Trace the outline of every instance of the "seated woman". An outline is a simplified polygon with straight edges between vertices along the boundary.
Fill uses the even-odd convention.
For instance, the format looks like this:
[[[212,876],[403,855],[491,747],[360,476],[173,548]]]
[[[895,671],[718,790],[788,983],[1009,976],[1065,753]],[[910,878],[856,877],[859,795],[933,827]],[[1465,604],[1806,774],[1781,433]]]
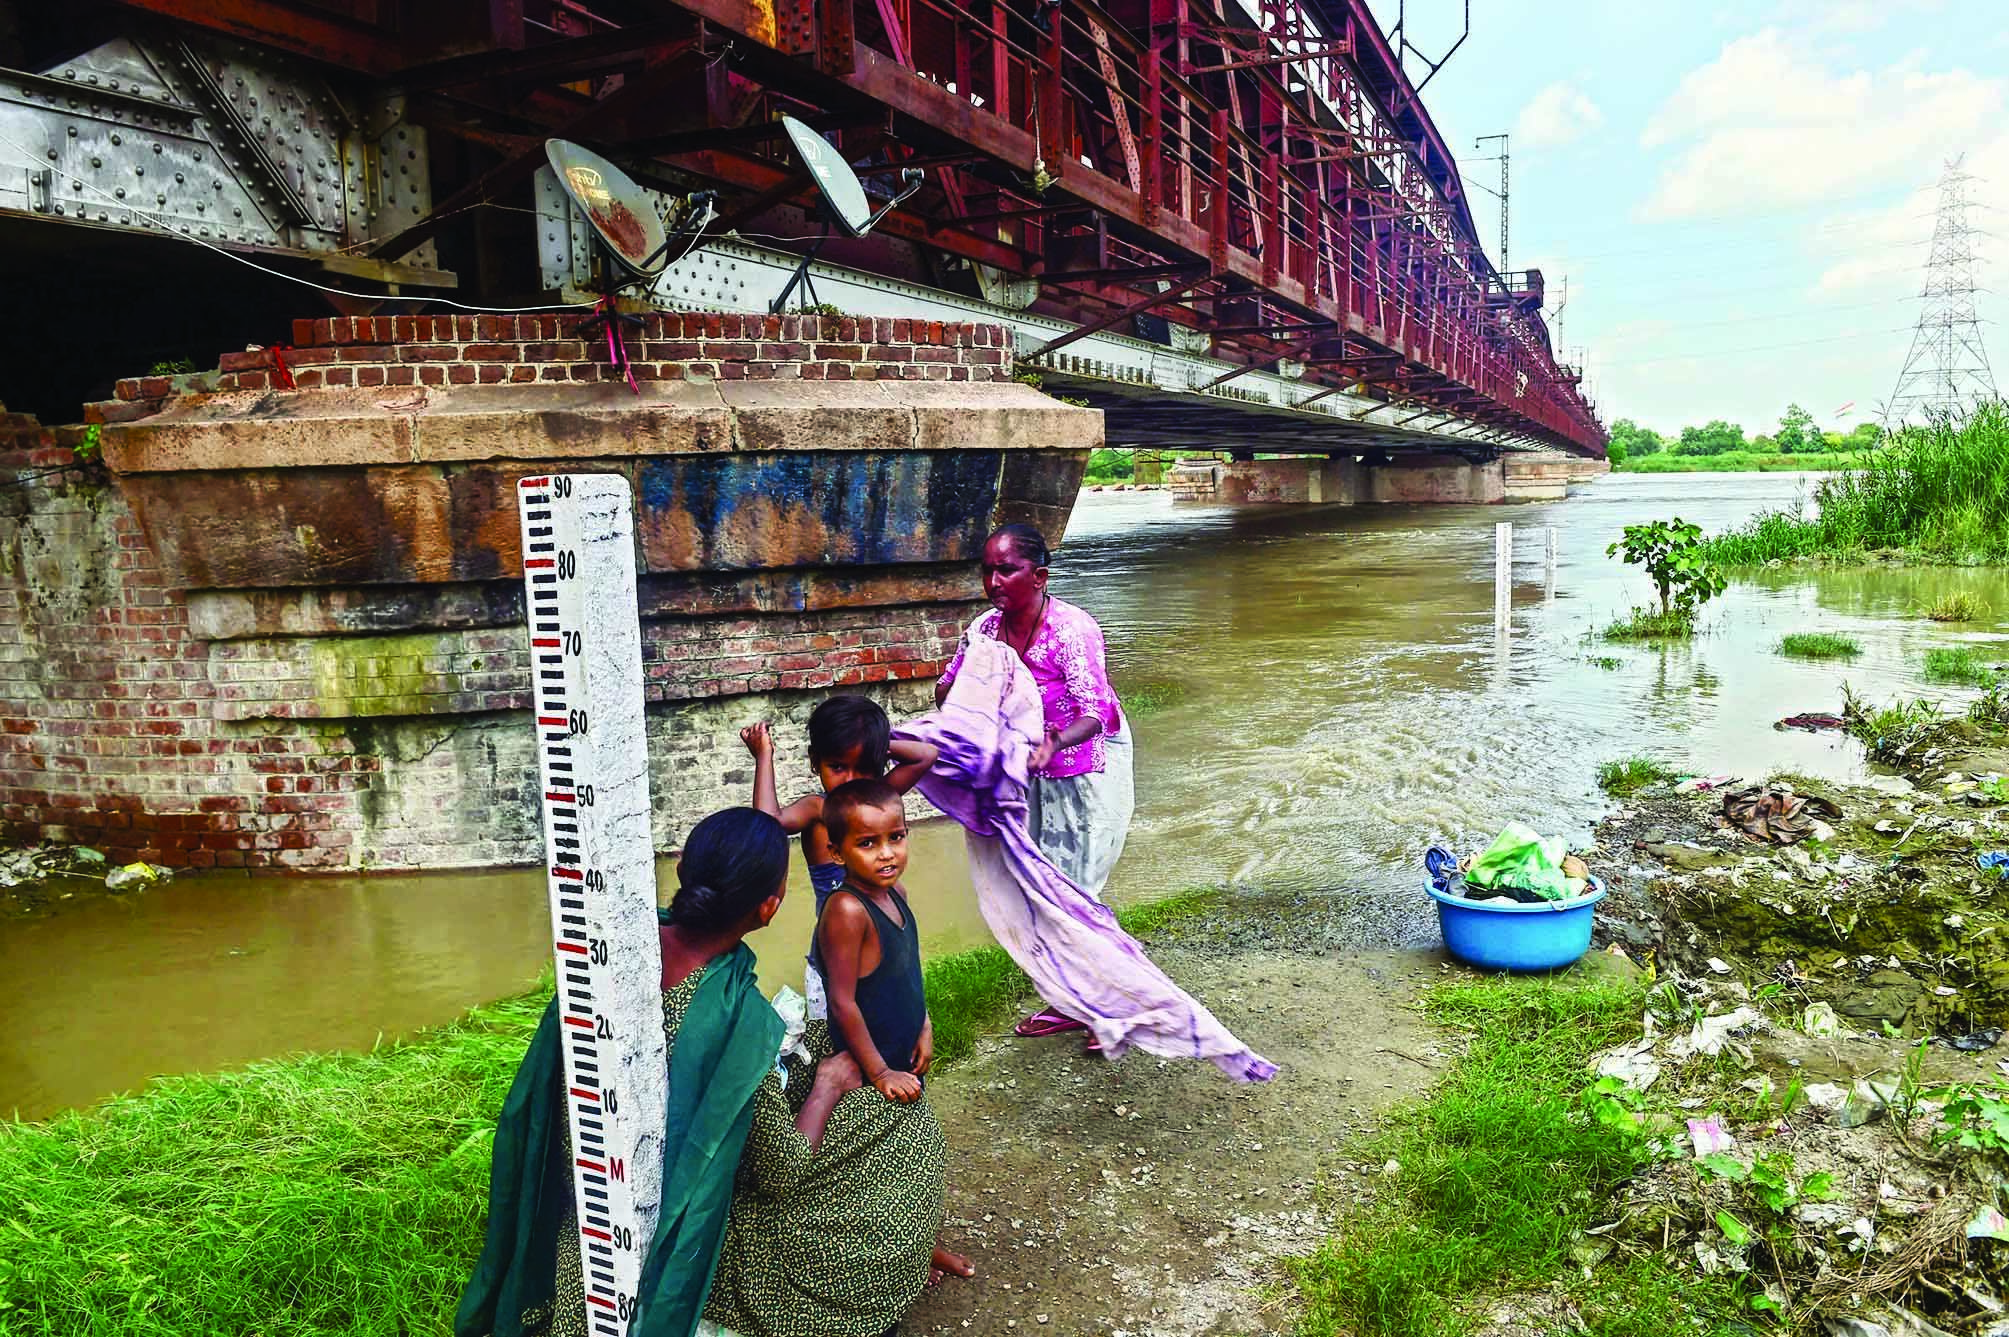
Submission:
[[[752,809],[731,809],[709,816],[692,831],[677,869],[680,886],[661,927],[663,1016],[672,1076],[693,1060],[710,1078],[681,1098],[705,1106],[679,1125],[705,1124],[725,1134],[701,1179],[682,1183],[665,1170],[664,1218],[678,1221],[673,1239],[660,1230],[644,1271],[632,1337],[689,1337],[694,1332],[762,1337],[877,1337],[895,1325],[929,1280],[931,1254],[944,1215],[945,1175],[940,1135],[866,1086],[849,1056],[831,1056],[783,1085],[774,1065],[784,1027],[754,983],[754,956],[742,940],[771,921],[785,892],[789,844],[776,819]],[[561,1103],[555,1011],[548,1013],[505,1104],[495,1143],[487,1241],[456,1318],[456,1337],[583,1337],[587,1328],[573,1200],[569,1190],[570,1138]],[[668,1147],[666,1168],[707,1160]],[[828,1053],[827,1030],[812,1024],[811,1047]]]

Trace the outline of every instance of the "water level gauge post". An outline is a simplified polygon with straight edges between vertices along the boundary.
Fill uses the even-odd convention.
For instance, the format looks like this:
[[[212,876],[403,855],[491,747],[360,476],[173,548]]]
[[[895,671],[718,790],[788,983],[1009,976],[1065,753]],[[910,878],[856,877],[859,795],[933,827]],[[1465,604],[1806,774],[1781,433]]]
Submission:
[[[535,746],[539,773],[567,1115],[574,1150],[573,1183],[589,1334],[623,1337],[634,1314],[639,1278],[660,1205],[667,1064],[660,1003],[661,959],[658,934],[631,494],[627,479],[614,474],[553,474],[523,478],[518,485]]]

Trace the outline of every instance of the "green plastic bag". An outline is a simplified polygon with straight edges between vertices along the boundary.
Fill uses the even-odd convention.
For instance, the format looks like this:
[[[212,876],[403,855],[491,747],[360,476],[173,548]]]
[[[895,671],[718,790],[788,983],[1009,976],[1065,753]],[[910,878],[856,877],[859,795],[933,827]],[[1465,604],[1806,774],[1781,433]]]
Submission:
[[[1491,845],[1477,857],[1466,875],[1467,884],[1483,889],[1517,889],[1532,892],[1550,901],[1565,899],[1573,894],[1571,882],[1563,873],[1561,864],[1567,850],[1561,837],[1542,838],[1525,825],[1515,822],[1507,825]]]

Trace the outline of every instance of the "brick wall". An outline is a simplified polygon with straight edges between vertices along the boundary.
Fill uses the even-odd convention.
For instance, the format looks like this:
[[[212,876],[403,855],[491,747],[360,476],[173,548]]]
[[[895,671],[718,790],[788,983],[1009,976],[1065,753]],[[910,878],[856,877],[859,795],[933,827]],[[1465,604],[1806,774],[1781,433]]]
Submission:
[[[617,380],[621,375],[605,358],[604,342],[581,340],[578,330],[586,315],[356,317],[295,321],[293,347],[225,354],[215,372],[119,379],[113,400],[86,406],[86,423],[128,423],[156,412],[172,398],[185,393],[393,386],[462,386]],[[979,382],[1010,377],[1010,333],[1004,326],[859,317],[773,316],[650,312],[626,341],[637,381],[690,379]]]
[[[137,858],[172,866],[319,869],[468,866],[536,861],[541,855],[532,731],[524,725],[528,653],[517,623],[368,635],[208,636],[191,619],[191,595],[170,586],[118,485],[101,467],[75,463],[84,428],[47,430],[21,415],[0,416],[0,622],[11,634],[0,638],[0,821],[15,836],[93,844],[122,862]],[[866,692],[899,717],[919,712],[971,606],[962,599],[754,616],[741,613],[649,617],[643,628],[657,847],[674,849],[696,818],[750,794],[751,768],[736,731],[758,717],[776,721],[784,794],[808,791],[805,718],[833,686]]]

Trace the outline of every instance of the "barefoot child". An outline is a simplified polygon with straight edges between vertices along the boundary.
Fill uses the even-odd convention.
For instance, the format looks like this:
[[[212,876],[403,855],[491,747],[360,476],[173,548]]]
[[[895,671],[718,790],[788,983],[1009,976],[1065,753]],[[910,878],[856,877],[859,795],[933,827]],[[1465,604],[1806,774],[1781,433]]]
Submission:
[[[753,807],[778,818],[786,832],[800,834],[819,917],[831,892],[845,880],[822,816],[828,792],[854,779],[880,779],[904,796],[937,760],[938,749],[930,743],[890,740],[890,721],[877,703],[857,695],[838,695],[820,704],[809,719],[809,759],[825,792],[805,796],[782,808],[777,797],[770,726],[763,721],[742,730],[741,737],[755,759]],[[804,979],[810,1018],[827,1016],[823,979],[812,964]]]
[[[898,882],[908,866],[907,825],[901,793],[885,780],[866,778],[845,782],[822,797],[822,823],[844,874],[841,883],[826,900],[817,923],[810,961],[826,986],[833,1048],[853,1056],[866,1080],[889,1101],[905,1105],[924,1101],[923,1080],[933,1061],[932,1023],[926,1008],[917,927],[910,900]],[[969,1260],[937,1245],[932,1262],[930,1285],[949,1274],[967,1277],[975,1271]]]

